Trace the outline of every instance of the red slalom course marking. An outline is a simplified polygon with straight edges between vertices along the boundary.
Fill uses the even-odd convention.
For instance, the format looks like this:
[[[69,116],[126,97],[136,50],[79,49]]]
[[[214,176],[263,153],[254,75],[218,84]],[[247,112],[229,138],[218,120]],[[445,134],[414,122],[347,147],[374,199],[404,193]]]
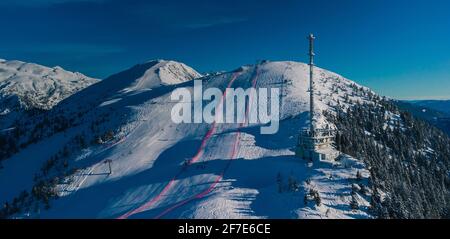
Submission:
[[[182,206],[196,199],[199,199],[204,197],[214,190],[214,189],[217,185],[222,179],[226,170],[229,166],[232,160],[235,159],[240,135],[240,132],[237,132],[236,135],[233,148],[232,155],[226,166],[225,170],[218,176],[216,178],[212,184],[205,190],[197,194],[190,198],[184,200],[163,211],[163,212],[157,215],[154,219],[159,219],[177,208]]]
[[[217,129],[216,121],[215,120],[212,124],[212,126],[208,131],[204,137],[202,141],[201,145],[198,151],[194,157],[189,161],[189,164],[192,164],[196,162],[200,159],[204,152],[205,147],[207,142],[216,131]],[[237,79],[238,75],[238,73],[233,74],[233,75],[231,80],[227,86],[227,88],[230,88],[235,80]],[[222,107],[224,98],[226,98],[226,90],[225,90],[219,104],[219,107]],[[223,109],[218,110],[219,111]]]
[[[138,213],[145,211],[151,207],[155,203],[172,187],[176,179],[182,172],[181,170],[178,174],[173,177],[158,195],[149,201],[139,207],[124,214],[116,219],[126,219],[131,216]],[[205,147],[207,142],[211,137],[216,132],[217,126],[216,122],[214,121],[211,127],[205,135],[203,139],[199,149],[196,154],[188,163],[188,165],[194,163],[200,159],[204,152]],[[230,88],[235,80],[236,80],[240,73],[234,73],[231,80],[227,86],[227,88]],[[226,95],[226,90],[225,90],[222,97],[219,105],[222,105],[224,99]],[[220,180],[218,178],[216,185]]]
[[[155,219],[159,219],[165,215],[178,208],[194,200],[202,198],[209,194],[217,185],[222,179],[225,173],[229,167],[232,161],[236,158],[237,150],[239,142],[240,134],[241,134],[240,129],[244,124],[245,123],[241,123],[238,128],[236,134],[236,136],[234,142],[233,148],[230,155],[230,159],[227,164],[225,168],[219,176],[217,176],[213,183],[210,186],[210,187],[203,191],[197,194],[190,198],[184,200],[180,202],[165,210],[154,218]],[[256,74],[253,79],[252,82],[252,87],[255,88],[257,83],[259,73],[256,69]],[[245,121],[248,121],[249,106],[247,103],[246,113],[246,117]],[[250,99],[250,101],[252,100],[254,99]]]

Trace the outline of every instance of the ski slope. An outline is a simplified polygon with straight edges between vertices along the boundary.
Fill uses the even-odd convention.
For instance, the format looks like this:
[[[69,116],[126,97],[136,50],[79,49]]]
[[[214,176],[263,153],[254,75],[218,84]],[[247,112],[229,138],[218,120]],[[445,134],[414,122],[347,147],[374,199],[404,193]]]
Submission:
[[[92,138],[96,137],[91,128],[94,121],[100,131],[114,131],[114,138],[98,144],[92,144],[82,150],[75,150],[70,157],[70,166],[79,169],[56,187],[60,199],[53,201],[50,209],[26,213],[29,218],[115,218],[119,219],[144,218],[368,218],[369,195],[358,195],[360,209],[352,210],[349,205],[352,186],[356,183],[355,176],[358,171],[363,174],[363,183],[367,183],[369,173],[361,161],[348,157],[341,161],[310,163],[293,156],[298,132],[307,125],[309,97],[308,92],[308,65],[295,62],[267,62],[255,65],[247,65],[231,72],[202,76],[191,68],[181,63],[159,60],[135,66],[89,87],[70,97],[56,107],[54,111],[62,111],[69,116],[83,112],[76,120],[77,126],[69,129],[63,134],[57,134],[38,142],[39,148],[46,147],[62,148],[55,141],[63,144],[81,132]],[[280,88],[280,98],[281,128],[275,135],[261,135],[258,124],[241,123],[225,124],[220,123],[174,124],[170,117],[172,106],[177,103],[170,100],[170,93],[180,87],[193,88],[193,79],[202,79],[204,88],[217,87],[223,91],[227,88]],[[317,127],[329,124],[321,114],[321,110],[328,110],[346,95],[356,101],[365,101],[352,93],[354,83],[334,73],[316,68]],[[31,188],[32,181],[24,175],[7,173],[19,170],[21,157],[16,155],[4,162],[4,168],[0,175],[0,200],[10,200],[17,185],[5,183],[6,177],[21,183],[20,188]],[[321,205],[303,201],[310,188],[317,190],[323,199]],[[23,150],[22,154],[33,154],[35,159],[44,160],[48,157],[31,146]],[[290,191],[286,185],[289,177],[299,183],[299,187]],[[27,168],[27,176],[32,171],[39,171],[39,162],[32,168]],[[283,180],[282,186],[276,181],[279,174]],[[107,160],[111,161],[112,173],[109,172]]]

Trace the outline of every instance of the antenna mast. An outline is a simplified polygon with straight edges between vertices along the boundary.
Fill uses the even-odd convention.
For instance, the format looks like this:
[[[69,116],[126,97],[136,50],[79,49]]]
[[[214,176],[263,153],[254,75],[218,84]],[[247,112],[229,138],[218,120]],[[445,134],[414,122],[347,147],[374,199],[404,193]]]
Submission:
[[[329,150],[333,141],[335,135],[335,131],[327,127],[325,128],[318,126],[319,128],[316,129],[314,123],[315,116],[314,105],[314,93],[315,89],[314,78],[314,59],[315,55],[314,50],[314,40],[317,38],[311,33],[308,37],[309,43],[309,54],[310,82],[309,90],[310,96],[310,118],[309,128],[303,128],[300,133],[296,150],[296,155],[297,157],[312,161],[315,160],[319,161],[331,159],[338,157],[332,150]]]
[[[313,78],[314,58],[315,55],[314,50],[314,42],[315,36],[311,33],[308,38],[309,40],[309,54],[310,60],[309,64],[310,68],[310,114],[310,128],[311,134],[314,134],[314,127],[313,123],[314,117],[314,83]]]

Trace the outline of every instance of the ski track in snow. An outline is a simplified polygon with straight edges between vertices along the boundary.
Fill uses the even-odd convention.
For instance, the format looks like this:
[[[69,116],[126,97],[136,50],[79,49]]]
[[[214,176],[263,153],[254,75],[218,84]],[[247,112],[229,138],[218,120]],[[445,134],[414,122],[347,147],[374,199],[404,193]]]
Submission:
[[[159,78],[155,76],[157,67],[146,69],[147,65],[137,68],[139,75],[145,71],[145,77],[136,78],[134,70],[111,80],[121,79],[120,84],[114,92],[100,99],[86,100],[104,106],[102,102],[109,102],[110,112],[125,112],[124,117],[132,116],[125,121],[100,124],[102,128],[121,132],[114,139],[91,147],[73,160],[82,168],[57,187],[61,189],[61,198],[49,212],[39,216],[51,218],[73,217],[88,218],[92,217],[125,219],[130,218],[324,218],[367,218],[365,210],[353,212],[348,207],[353,177],[362,167],[353,168],[353,163],[346,167],[339,165],[344,163],[320,163],[312,168],[294,158],[292,148],[295,143],[295,131],[306,124],[308,71],[307,65],[289,62],[275,62],[253,66],[244,66],[239,70],[202,79],[211,86],[221,88],[280,87],[280,133],[267,137],[256,132],[258,124],[248,125],[250,106],[254,99],[253,94],[245,104],[244,122],[230,125],[215,122],[187,127],[172,124],[166,116],[171,108],[159,105],[167,101],[167,93],[178,87],[190,86],[190,84],[148,90]],[[320,78],[317,82],[317,109],[326,110],[346,95],[352,95],[351,81],[318,68]],[[311,181],[297,192],[278,193],[274,177],[280,172],[284,175],[292,175],[301,182]],[[317,190],[323,198],[323,206],[302,205],[302,198],[310,187]],[[114,173],[111,177],[105,173],[103,165],[106,159],[114,160]],[[223,106],[227,91],[223,90],[217,110]],[[325,123],[322,117],[318,117],[319,126]],[[188,150],[181,155],[179,149],[183,150],[187,144]],[[366,206],[368,201],[362,198],[360,204]],[[167,82],[177,84],[178,80],[173,81],[166,77]],[[19,168],[6,165],[7,170]],[[92,118],[86,117],[87,126]],[[114,102],[118,95],[122,100]],[[132,82],[127,84],[122,78]]]
[[[131,216],[138,213],[142,212],[150,208],[155,203],[169,190],[170,190],[176,179],[179,175],[183,173],[183,168],[174,176],[158,195],[146,203],[139,207],[124,214],[116,219],[126,219]],[[205,135],[202,141],[198,151],[194,157],[188,162],[187,166],[188,166],[198,161],[202,156],[204,152],[206,144],[209,140],[215,133],[217,129],[216,121],[214,121],[211,127]],[[202,197],[210,192],[221,179],[223,177],[223,173],[218,176],[212,185],[205,191],[195,196],[194,198],[198,197]],[[188,199],[177,204],[173,207],[168,209],[161,214],[155,218],[158,218],[164,215],[174,209],[192,200],[193,199]],[[230,88],[235,80],[239,77],[239,73],[234,73],[227,87]],[[219,105],[222,105],[223,101],[226,96],[226,91],[224,91]],[[239,133],[238,133],[235,140],[235,144],[237,147],[238,141]],[[236,150],[234,147],[232,159],[234,157]]]
[[[178,208],[194,200],[202,198],[210,193],[217,185],[221,181],[223,177],[230,165],[232,161],[236,158],[237,154],[237,149],[239,145],[240,132],[240,128],[244,126],[247,123],[241,123],[238,128],[236,134],[233,145],[230,155],[230,159],[228,161],[226,166],[219,176],[217,176],[213,183],[204,191],[199,193],[194,196],[183,201],[167,209],[153,219],[159,219],[165,215]],[[257,81],[258,77],[258,69],[255,69],[256,73],[252,81],[252,88],[256,88]],[[248,121],[249,104],[254,98],[250,98],[247,104],[246,108],[245,121]],[[225,98],[225,93],[224,96]]]
[[[80,171],[79,175],[75,175],[72,177],[77,177],[75,176],[82,177],[77,179],[77,180],[62,188],[62,192],[74,192],[79,190],[85,182],[94,172],[97,167],[107,161],[102,161],[98,163],[92,166],[91,166],[89,170],[84,170]],[[115,142],[110,143],[106,145],[97,153],[96,152],[97,155],[111,148],[124,142],[128,137],[130,135],[136,130],[137,126],[136,126],[125,136],[121,138]]]

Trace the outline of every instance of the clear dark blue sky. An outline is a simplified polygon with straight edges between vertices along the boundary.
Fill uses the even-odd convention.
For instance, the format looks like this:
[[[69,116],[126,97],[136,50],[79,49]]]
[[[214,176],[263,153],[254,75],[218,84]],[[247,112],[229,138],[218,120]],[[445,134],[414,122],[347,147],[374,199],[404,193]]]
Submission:
[[[1,0],[0,5],[0,58],[28,61],[51,66],[57,65],[92,76],[102,78],[144,61],[161,58],[181,61],[202,72],[233,69],[241,65],[253,63],[259,59],[306,61],[307,43],[305,37],[310,31],[317,35],[317,64],[321,67],[334,71],[371,88],[382,94],[401,99],[450,98],[450,0],[314,0],[258,1],[168,0],[141,1],[135,0],[93,0],[89,1],[71,0]]]

